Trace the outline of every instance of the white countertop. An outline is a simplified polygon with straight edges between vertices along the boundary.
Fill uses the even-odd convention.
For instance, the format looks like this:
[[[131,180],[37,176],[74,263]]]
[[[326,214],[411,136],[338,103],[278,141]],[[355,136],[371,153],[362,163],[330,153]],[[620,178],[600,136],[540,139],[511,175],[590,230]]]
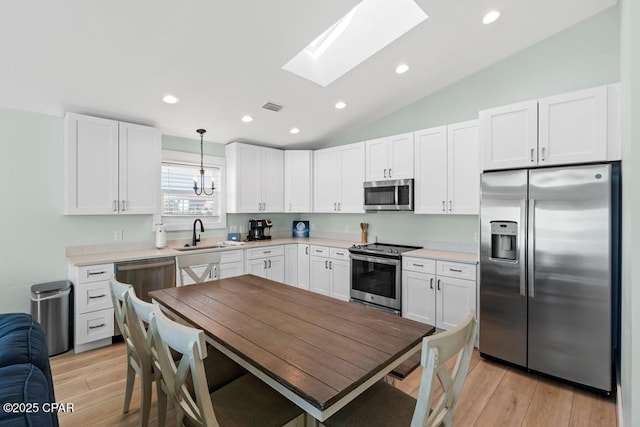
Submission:
[[[170,246],[164,249],[150,248],[139,248],[139,243],[128,246],[124,244],[119,246],[111,245],[101,245],[72,248],[67,248],[67,261],[74,266],[81,266],[144,259],[168,257],[173,257],[185,254],[218,251],[226,251],[275,245],[305,243],[347,249],[357,242],[351,241],[338,240],[319,238],[276,238],[276,239],[257,241],[243,242],[222,248],[203,247],[203,249],[193,249],[186,251],[182,251]],[[200,242],[201,247],[221,242]]]
[[[451,261],[476,264],[478,263],[478,257],[476,254],[468,253],[447,251],[427,249],[419,249],[417,250],[410,251],[403,253],[403,256],[421,258]]]

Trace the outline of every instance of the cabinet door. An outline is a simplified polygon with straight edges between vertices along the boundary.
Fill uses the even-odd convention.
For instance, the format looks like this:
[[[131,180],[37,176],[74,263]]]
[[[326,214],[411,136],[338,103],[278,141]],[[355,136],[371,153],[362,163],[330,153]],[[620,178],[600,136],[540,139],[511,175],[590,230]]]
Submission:
[[[255,213],[260,211],[261,207],[261,168],[261,160],[259,147],[240,143],[233,143],[225,146],[225,153],[227,160],[227,213]]]
[[[480,174],[478,120],[473,120],[448,126],[448,178],[447,182],[448,196],[448,214],[479,214]]]
[[[261,192],[262,212],[267,212],[274,213],[283,212],[284,208],[284,154],[282,150],[267,148],[261,148],[261,160],[262,164],[261,171]]]
[[[267,259],[267,278],[278,282],[285,283],[285,256],[277,256],[275,257],[271,257]]]
[[[375,181],[388,179],[388,137],[384,137],[371,140],[365,142],[365,164],[366,170],[365,177],[365,181]]]
[[[330,294],[331,296],[348,302],[350,298],[350,261],[331,259],[329,265],[331,273],[331,287]]]
[[[329,295],[330,291],[330,271],[328,267],[329,258],[310,256],[310,290],[325,295]]]
[[[298,244],[290,244],[285,246],[284,277],[284,283],[293,286],[297,286],[298,274]]]
[[[482,111],[479,113],[481,150],[482,154],[482,170],[490,170],[536,166],[538,157],[537,148],[538,122],[537,117],[537,101],[533,100],[521,103],[504,106]]]
[[[219,265],[220,272],[219,277],[221,279],[238,276],[244,274],[243,267],[243,262],[232,262],[230,263],[224,263]]]
[[[476,281],[437,276],[436,282],[437,290],[436,317],[437,315],[436,327],[446,330],[455,326],[461,322],[471,310],[475,310],[476,306]]]
[[[364,213],[364,193],[363,186],[365,175],[365,147],[364,142],[360,142],[339,147],[339,185],[338,212],[349,213]]]
[[[268,272],[267,273],[268,262],[266,258],[247,260],[246,264],[247,266],[246,270],[247,274],[254,274],[254,275],[267,278]]]
[[[65,214],[117,214],[118,188],[118,122],[104,119],[68,113],[65,120]]]
[[[161,141],[160,132],[156,129],[145,126],[130,124],[120,122],[119,127],[119,190],[120,214],[153,214],[158,212],[160,208],[160,179],[161,157]]]
[[[297,286],[304,289],[309,289],[310,277],[310,246],[307,244],[297,244],[298,248],[297,263],[298,261],[297,272],[298,276],[297,281]]]
[[[576,92],[540,99],[538,103],[539,107],[539,149],[538,164],[543,165],[551,165],[603,161],[607,161],[607,87],[603,86]]]
[[[284,200],[284,212],[300,212],[304,213],[311,212],[312,178],[312,151],[308,150],[288,150],[284,152]]]
[[[443,126],[415,132],[415,170],[414,193],[415,197],[414,208],[416,214],[443,214],[447,212],[447,144],[447,126]]]
[[[389,138],[388,151],[388,177],[391,179],[407,179],[414,178],[414,136],[413,132],[390,136]]]
[[[338,148],[332,148],[330,149],[318,150],[314,152],[314,168],[313,172],[314,176],[313,185],[313,206],[314,212],[332,213],[337,211],[338,193],[338,174],[339,170],[338,163]]]
[[[436,304],[435,275],[409,271],[403,271],[402,278],[402,315],[407,318],[432,325],[436,325]]]

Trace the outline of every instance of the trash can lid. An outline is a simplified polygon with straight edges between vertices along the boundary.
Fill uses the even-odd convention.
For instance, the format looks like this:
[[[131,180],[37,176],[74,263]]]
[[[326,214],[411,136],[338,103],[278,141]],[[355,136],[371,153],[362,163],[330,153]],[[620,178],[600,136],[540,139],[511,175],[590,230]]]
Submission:
[[[66,291],[71,288],[71,282],[67,280],[61,280],[59,281],[47,282],[33,285],[31,288],[32,297],[43,296],[49,294],[57,293]]]

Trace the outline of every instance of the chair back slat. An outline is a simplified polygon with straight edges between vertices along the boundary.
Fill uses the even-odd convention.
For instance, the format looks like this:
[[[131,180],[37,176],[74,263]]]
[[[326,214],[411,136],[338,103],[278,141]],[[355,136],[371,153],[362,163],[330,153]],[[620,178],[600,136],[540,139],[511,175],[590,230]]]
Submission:
[[[208,280],[206,280],[211,271],[215,271],[215,278],[218,278],[219,267],[221,256],[219,252],[207,252],[209,253],[187,254],[176,257],[176,261],[179,272],[180,286],[184,285],[185,274],[189,276],[195,283],[201,283]],[[203,265],[207,266],[201,274],[198,274],[191,268],[195,266],[201,266]]]

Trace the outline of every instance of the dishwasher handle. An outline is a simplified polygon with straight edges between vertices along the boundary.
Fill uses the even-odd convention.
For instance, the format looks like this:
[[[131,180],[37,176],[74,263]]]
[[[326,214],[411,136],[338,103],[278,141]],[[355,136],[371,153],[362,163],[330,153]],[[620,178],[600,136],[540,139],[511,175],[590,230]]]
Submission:
[[[175,264],[173,259],[167,261],[149,262],[142,262],[122,263],[118,263],[117,266],[118,271],[127,271],[145,269],[163,267],[167,267],[174,266]]]

